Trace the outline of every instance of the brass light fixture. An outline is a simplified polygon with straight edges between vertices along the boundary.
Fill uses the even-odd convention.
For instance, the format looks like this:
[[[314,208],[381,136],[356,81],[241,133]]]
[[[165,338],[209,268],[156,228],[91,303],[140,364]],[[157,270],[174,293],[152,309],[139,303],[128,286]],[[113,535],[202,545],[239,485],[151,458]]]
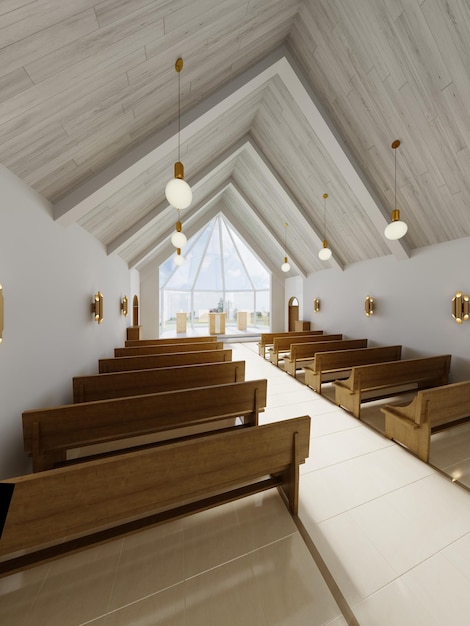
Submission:
[[[285,247],[284,245],[285,251],[284,261],[281,266],[281,270],[286,273],[291,269],[291,267],[288,261],[286,244],[287,232],[288,223],[284,223],[285,231]]]
[[[177,266],[182,266],[184,263],[184,258],[181,254],[181,249],[177,247],[176,254],[174,261]]]
[[[99,325],[103,320],[103,295],[99,290],[95,295],[93,301],[91,305],[91,310],[95,320]]]
[[[123,316],[126,317],[128,316],[128,299],[126,295],[124,295],[121,301],[120,308],[121,311]]]
[[[374,302],[373,298],[368,295],[365,299],[365,314],[368,318],[369,317],[374,314]]]
[[[329,260],[332,255],[331,249],[328,246],[328,242],[326,238],[326,201],[329,195],[325,193],[323,194],[324,204],[324,233],[323,246],[321,250],[319,251],[318,255],[321,260]]]
[[[456,322],[456,323],[460,324],[464,321],[467,321],[469,318],[469,295],[464,295],[461,291],[457,291],[452,301],[452,316]]]
[[[401,142],[395,139],[391,145],[395,155],[394,160],[394,209],[391,216],[391,223],[386,226],[384,233],[385,237],[390,240],[397,240],[401,238],[406,234],[408,227],[406,223],[400,219],[400,211],[396,208],[397,204],[396,199],[396,158],[397,150]]]
[[[0,343],[2,342],[4,325],[4,304],[3,289],[1,283],[0,286]]]
[[[190,187],[184,179],[184,167],[181,161],[180,139],[181,127],[181,99],[180,76],[183,66],[183,60],[180,56],[175,63],[175,69],[178,75],[178,160],[174,166],[174,178],[167,183],[165,190],[166,197],[170,205],[178,209],[185,209],[191,204],[192,198],[192,192]]]
[[[313,303],[313,309],[314,313],[316,313],[320,311],[320,301],[318,298],[314,298]]]

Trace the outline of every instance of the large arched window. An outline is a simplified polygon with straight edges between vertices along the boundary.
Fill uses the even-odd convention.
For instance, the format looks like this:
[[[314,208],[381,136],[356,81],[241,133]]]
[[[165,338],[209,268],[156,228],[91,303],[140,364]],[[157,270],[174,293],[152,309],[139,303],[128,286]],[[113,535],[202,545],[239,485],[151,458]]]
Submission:
[[[176,324],[176,313],[181,312],[187,313],[188,324],[194,329],[207,326],[209,312],[226,312],[226,326],[237,326],[237,312],[247,311],[248,327],[268,329],[270,325],[271,299],[271,275],[222,214],[218,214],[202,230],[189,240],[182,252],[185,260],[183,266],[176,266],[173,254],[160,268],[160,296],[161,332],[170,331]]]

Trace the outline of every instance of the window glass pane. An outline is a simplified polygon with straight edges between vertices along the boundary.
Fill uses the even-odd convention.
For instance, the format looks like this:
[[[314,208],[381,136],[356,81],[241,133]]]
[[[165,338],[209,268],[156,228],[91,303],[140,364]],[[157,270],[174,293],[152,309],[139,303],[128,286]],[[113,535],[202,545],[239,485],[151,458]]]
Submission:
[[[270,274],[242,240],[235,231],[231,230],[231,232],[237,248],[244,261],[245,265],[248,269],[251,281],[256,289],[270,289]]]

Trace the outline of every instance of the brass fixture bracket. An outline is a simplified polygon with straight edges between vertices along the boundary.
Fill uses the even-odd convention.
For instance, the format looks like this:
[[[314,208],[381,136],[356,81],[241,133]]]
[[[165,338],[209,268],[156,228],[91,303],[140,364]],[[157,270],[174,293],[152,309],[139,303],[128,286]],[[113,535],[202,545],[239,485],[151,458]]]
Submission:
[[[103,321],[103,295],[99,290],[95,295],[92,303],[91,304],[91,311],[94,316],[95,321],[99,324]]]
[[[365,305],[364,303],[365,309],[365,314],[368,318],[369,317],[374,314],[374,299],[368,295],[365,299]]]
[[[457,291],[452,301],[452,316],[456,322],[456,323],[460,324],[469,319],[469,295],[464,295],[461,291]]]
[[[320,311],[320,301],[318,298],[314,298],[313,303],[313,309],[314,313],[316,313]]]
[[[120,309],[122,313],[123,316],[126,317],[128,316],[128,299],[126,295],[124,295],[121,301],[120,305]]]

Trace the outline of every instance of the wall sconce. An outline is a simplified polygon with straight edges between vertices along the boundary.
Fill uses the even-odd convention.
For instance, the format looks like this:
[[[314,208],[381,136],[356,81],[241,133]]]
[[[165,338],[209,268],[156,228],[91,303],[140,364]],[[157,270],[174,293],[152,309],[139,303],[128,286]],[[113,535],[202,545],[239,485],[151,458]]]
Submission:
[[[120,306],[120,312],[121,310],[123,316],[126,317],[128,316],[128,299],[126,295],[124,295],[121,301]]]
[[[99,325],[103,320],[103,295],[99,290],[95,295],[93,301],[91,305],[91,310],[95,320]]]
[[[469,320],[469,295],[464,295],[461,291],[457,291],[452,301],[452,316],[456,322],[456,323],[460,324],[464,321]]]
[[[314,313],[316,313],[320,311],[320,301],[318,298],[314,298],[313,303],[313,309]]]
[[[0,343],[2,342],[2,338],[4,326],[4,304],[3,289],[1,283],[0,285]]]
[[[365,301],[365,314],[368,318],[369,317],[374,314],[374,301],[372,297],[368,296],[366,296]]]

